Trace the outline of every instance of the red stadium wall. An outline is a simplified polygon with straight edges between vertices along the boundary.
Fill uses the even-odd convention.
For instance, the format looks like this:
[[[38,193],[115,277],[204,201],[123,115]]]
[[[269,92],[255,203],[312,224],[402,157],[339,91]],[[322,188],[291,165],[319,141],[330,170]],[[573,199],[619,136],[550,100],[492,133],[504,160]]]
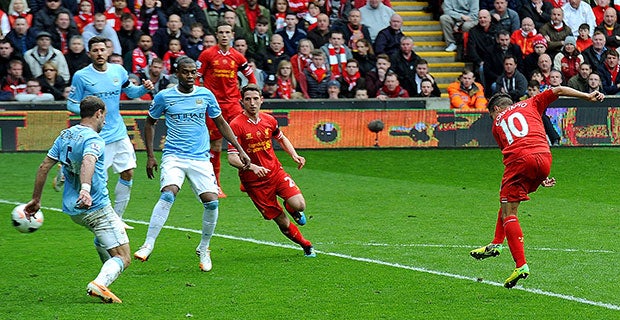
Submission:
[[[496,147],[490,132],[491,121],[487,113],[473,112],[456,112],[449,110],[438,110],[384,109],[378,110],[364,109],[360,110],[352,109],[341,110],[331,109],[297,109],[291,110],[275,109],[269,111],[277,118],[282,129],[298,148],[315,149],[384,147],[398,148],[425,147]],[[553,107],[547,111],[556,129],[562,137],[561,146],[620,146],[620,107]],[[78,122],[79,118],[65,111],[0,111],[0,128],[1,152],[22,151],[44,151],[48,149],[60,130]],[[137,150],[145,150],[142,132],[146,110],[122,111],[130,137]],[[376,134],[368,130],[368,122],[379,118],[384,124],[384,129]],[[156,138],[161,148],[165,137],[165,127],[162,120],[157,126]]]

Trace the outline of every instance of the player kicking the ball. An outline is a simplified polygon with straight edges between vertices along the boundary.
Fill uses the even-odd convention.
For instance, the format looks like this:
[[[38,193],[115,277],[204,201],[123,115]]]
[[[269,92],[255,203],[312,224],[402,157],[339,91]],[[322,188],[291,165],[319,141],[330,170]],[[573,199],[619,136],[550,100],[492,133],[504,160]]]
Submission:
[[[513,272],[504,282],[504,287],[511,288],[517,284],[518,280],[527,278],[530,273],[525,257],[523,241],[523,233],[517,217],[517,213],[520,202],[529,200],[528,194],[537,190],[538,186],[542,185],[548,187],[555,185],[555,179],[548,177],[551,168],[552,158],[541,117],[548,106],[560,96],[574,97],[593,102],[601,101],[605,98],[601,92],[584,93],[568,87],[559,86],[547,90],[531,98],[513,104],[509,94],[497,94],[491,97],[487,106],[491,117],[494,121],[492,132],[502,152],[505,167],[500,190],[500,208],[496,225],[494,238],[489,245],[471,251],[470,255],[476,259],[483,259],[501,254],[504,239],[507,239],[508,245],[516,266]]]
[[[93,96],[88,96],[80,102],[80,112],[81,122],[61,132],[38,169],[32,199],[25,207],[26,216],[32,215],[38,211],[41,206],[41,195],[49,170],[55,166],[57,162],[63,163],[62,168],[65,178],[65,186],[63,194],[63,212],[69,215],[74,222],[85,227],[95,234],[96,248],[103,262],[98,276],[87,285],[87,293],[92,296],[98,297],[107,303],[119,303],[123,302],[107,288],[130,263],[130,254],[129,241],[122,220],[113,210],[107,188],[103,157],[105,145],[104,139],[98,134],[104,126],[106,115],[106,105],[101,99]]]
[[[305,159],[298,155],[290,141],[280,130],[275,119],[270,115],[260,112],[263,99],[260,88],[252,83],[241,89],[243,112],[232,121],[230,125],[239,143],[248,154],[252,162],[249,168],[245,168],[239,156],[240,150],[237,146],[229,145],[228,152],[228,160],[230,164],[238,169],[242,187],[248,194],[265,219],[274,220],[284,235],[302,247],[306,257],[315,257],[316,253],[310,241],[306,240],[296,226],[291,222],[278,202],[278,196],[284,199],[284,207],[299,225],[303,225],[307,222],[303,211],[305,207],[305,200],[300,190],[293,180],[283,169],[281,164],[275,154],[272,144],[272,138],[278,141],[284,151],[288,153],[297,164],[300,170],[305,164]]]

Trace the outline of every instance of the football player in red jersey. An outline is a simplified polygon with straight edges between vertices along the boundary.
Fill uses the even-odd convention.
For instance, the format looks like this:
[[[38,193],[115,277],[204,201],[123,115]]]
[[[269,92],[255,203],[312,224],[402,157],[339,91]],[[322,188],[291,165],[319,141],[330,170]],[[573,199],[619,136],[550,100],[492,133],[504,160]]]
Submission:
[[[240,102],[241,98],[237,78],[237,72],[241,71],[248,80],[249,83],[256,83],[256,79],[252,69],[248,64],[247,59],[235,49],[231,47],[231,43],[234,38],[233,26],[222,22],[216,27],[216,36],[218,44],[203,51],[198,58],[197,62],[199,77],[197,77],[197,82],[201,77],[204,86],[212,91],[216,98],[221,108],[224,119],[229,122],[242,112]],[[212,120],[206,117],[211,139],[211,159],[218,184],[220,187],[220,197],[225,197],[225,194],[221,191],[220,176],[220,157],[222,146],[222,136]]]
[[[558,86],[547,90],[526,100],[514,103],[508,94],[496,94],[490,99],[487,107],[493,120],[492,132],[502,152],[505,167],[500,190],[500,208],[496,225],[494,239],[490,244],[471,251],[470,255],[478,260],[499,255],[502,251],[504,239],[507,239],[508,246],[517,266],[504,283],[505,288],[513,288],[519,279],[525,279],[530,273],[524,254],[523,233],[517,218],[517,213],[520,202],[529,200],[528,194],[537,190],[538,186],[550,187],[555,185],[555,178],[549,178],[552,157],[541,117],[548,106],[560,96],[574,97],[593,102],[604,100],[604,95],[597,91],[590,93],[584,93],[568,87]]]
[[[285,172],[273,149],[272,138],[278,142],[284,151],[288,153],[300,170],[305,164],[305,158],[298,155],[293,145],[278,127],[277,120],[271,115],[259,112],[263,102],[262,91],[257,85],[249,84],[241,90],[244,111],[230,123],[231,128],[236,136],[239,143],[249,156],[252,161],[249,169],[244,170],[238,154],[238,150],[229,144],[228,153],[228,160],[231,165],[239,169],[239,175],[243,190],[247,192],[255,205],[266,220],[274,220],[279,227],[281,232],[292,241],[298,244],[303,248],[305,257],[316,257],[314,249],[310,241],[306,240],[296,226],[292,223],[279,203],[277,197],[284,199],[284,207],[298,224],[303,226],[306,222],[306,218],[303,212],[305,208],[305,200],[299,188],[287,172]]]

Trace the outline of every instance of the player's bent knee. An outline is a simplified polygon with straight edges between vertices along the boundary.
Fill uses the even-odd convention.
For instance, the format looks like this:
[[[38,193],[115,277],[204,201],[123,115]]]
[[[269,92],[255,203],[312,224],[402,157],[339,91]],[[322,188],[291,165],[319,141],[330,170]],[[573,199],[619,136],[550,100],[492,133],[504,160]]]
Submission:
[[[173,192],[171,191],[166,190],[161,193],[160,198],[163,201],[165,201],[172,204],[175,200],[175,196]]]
[[[213,210],[217,209],[219,205],[219,201],[217,200],[211,200],[213,201],[208,201],[203,203],[204,208],[208,210]]]

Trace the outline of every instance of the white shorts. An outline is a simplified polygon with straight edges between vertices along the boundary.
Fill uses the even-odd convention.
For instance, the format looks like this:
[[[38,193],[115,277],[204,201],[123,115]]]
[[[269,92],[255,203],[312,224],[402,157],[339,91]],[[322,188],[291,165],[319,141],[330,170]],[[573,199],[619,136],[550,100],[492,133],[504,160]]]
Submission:
[[[123,172],[127,170],[136,168],[136,157],[134,148],[128,136],[123,139],[106,145],[105,144],[104,157],[104,167],[106,171],[111,167],[113,168],[113,172],[116,174]]]
[[[184,182],[186,176],[189,181],[193,192],[197,195],[207,192],[218,194],[218,187],[212,165],[209,160],[196,160],[180,158],[172,155],[167,155],[162,158],[160,178],[160,190],[169,185],[176,185],[180,190]]]
[[[111,205],[109,205],[101,209],[85,214],[75,215],[71,216],[72,220],[76,223],[85,227],[94,233],[100,245],[107,250],[115,248],[130,242],[121,219],[114,210]]]

